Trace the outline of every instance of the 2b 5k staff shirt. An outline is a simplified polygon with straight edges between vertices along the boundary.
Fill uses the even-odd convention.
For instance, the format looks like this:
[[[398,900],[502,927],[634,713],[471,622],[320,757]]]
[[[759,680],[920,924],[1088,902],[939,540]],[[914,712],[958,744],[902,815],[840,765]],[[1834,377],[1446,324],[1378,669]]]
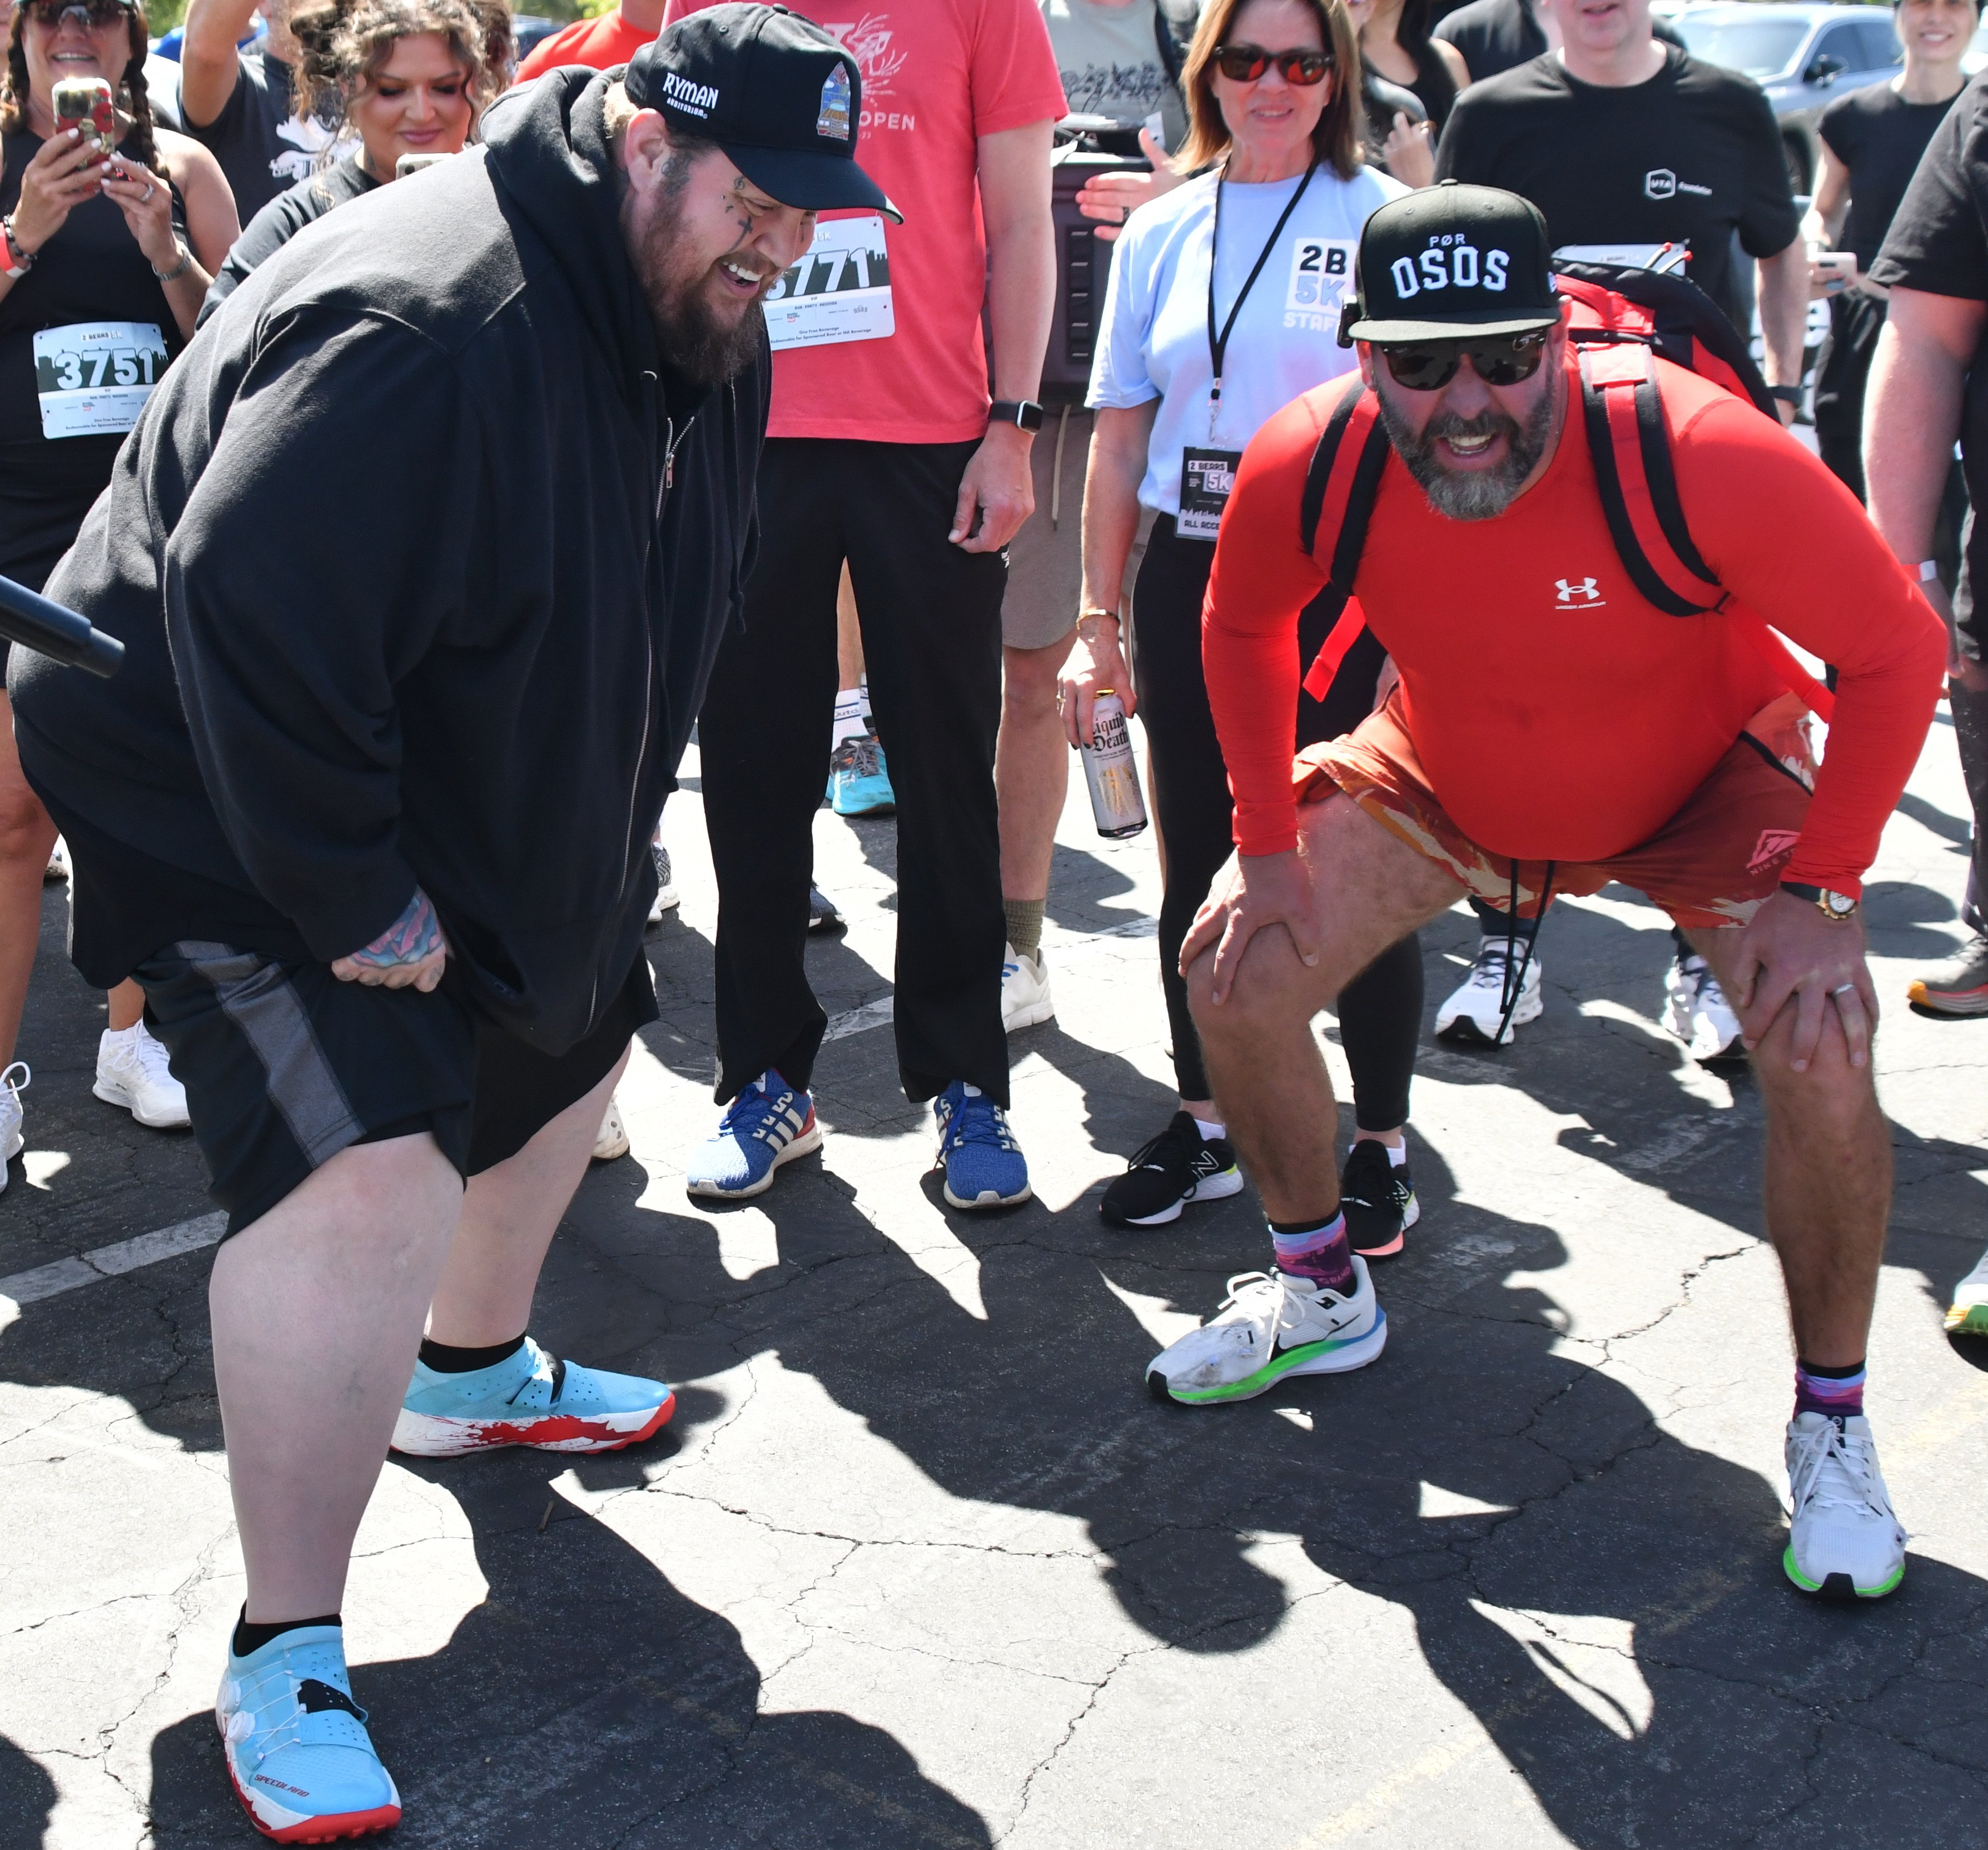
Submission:
[[[1543,213],[1554,245],[1688,243],[1690,277],[1745,331],[1730,262],[1731,234],[1756,259],[1778,254],[1796,238],[1800,227],[1771,105],[1752,79],[1668,47],[1663,69],[1644,83],[1618,87],[1594,86],[1573,78],[1550,53],[1466,91],[1455,107],[1437,153],[1437,177],[1512,190],[1531,201]]]

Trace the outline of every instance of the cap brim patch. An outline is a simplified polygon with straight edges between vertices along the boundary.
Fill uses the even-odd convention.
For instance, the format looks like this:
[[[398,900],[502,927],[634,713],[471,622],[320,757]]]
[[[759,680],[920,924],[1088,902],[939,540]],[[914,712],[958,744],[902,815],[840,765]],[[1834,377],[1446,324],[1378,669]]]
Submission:
[[[857,163],[843,156],[789,150],[773,150],[721,141],[719,146],[749,181],[783,205],[809,211],[867,208],[901,224],[902,214]]]

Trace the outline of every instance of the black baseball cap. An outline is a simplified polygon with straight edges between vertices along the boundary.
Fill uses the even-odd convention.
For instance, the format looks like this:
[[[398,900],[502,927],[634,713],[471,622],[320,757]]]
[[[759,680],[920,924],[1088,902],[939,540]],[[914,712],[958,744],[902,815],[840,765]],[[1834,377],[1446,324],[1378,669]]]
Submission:
[[[825,29],[779,5],[728,3],[697,12],[667,28],[631,61],[624,79],[627,93],[637,107],[658,110],[671,127],[715,141],[749,180],[784,205],[810,211],[868,207],[901,222],[901,215],[854,160],[857,131],[860,119],[860,75],[856,61]]]
[[[1530,201],[1512,191],[1446,181],[1382,205],[1368,219],[1361,233],[1356,268],[1357,299],[1344,313],[1340,340],[1395,343],[1476,335],[1517,334],[1555,326],[1561,317],[1550,269],[1550,249],[1545,218]]]

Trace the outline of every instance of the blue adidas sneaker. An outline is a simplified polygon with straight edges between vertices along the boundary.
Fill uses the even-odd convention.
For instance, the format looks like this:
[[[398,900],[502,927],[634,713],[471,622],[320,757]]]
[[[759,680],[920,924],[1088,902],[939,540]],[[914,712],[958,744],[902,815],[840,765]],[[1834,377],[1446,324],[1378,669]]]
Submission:
[[[313,1625],[287,1630],[245,1658],[229,1653],[215,1710],[231,1780],[238,1798],[259,1832],[281,1843],[321,1845],[394,1828],[402,1817],[399,1794],[370,1742],[364,1712],[353,1701],[340,1626]]]
[[[1005,1111],[978,1088],[956,1080],[933,1101],[939,1141],[938,1157],[946,1174],[943,1194],[948,1204],[962,1209],[1001,1208],[1024,1202],[1033,1195],[1026,1160],[1009,1127]]]
[[[463,1372],[440,1372],[418,1361],[396,1423],[392,1449],[414,1456],[448,1457],[514,1445],[568,1453],[616,1450],[647,1439],[668,1422],[674,1411],[674,1393],[665,1382],[577,1366],[551,1357],[528,1336],[521,1351],[487,1368]]]
[[[695,1152],[686,1170],[685,1188],[691,1196],[718,1199],[739,1199],[758,1195],[770,1187],[774,1172],[783,1163],[820,1148],[823,1138],[810,1093],[789,1087],[776,1070],[771,1069],[744,1087],[732,1102],[716,1133]]]

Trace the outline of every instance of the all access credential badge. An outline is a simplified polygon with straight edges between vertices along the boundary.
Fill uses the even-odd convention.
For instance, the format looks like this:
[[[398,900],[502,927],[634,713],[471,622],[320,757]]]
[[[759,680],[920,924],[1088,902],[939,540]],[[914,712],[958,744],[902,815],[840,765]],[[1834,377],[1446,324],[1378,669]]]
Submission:
[[[851,88],[847,66],[838,63],[823,86],[816,127],[816,135],[847,143],[850,140],[850,114]]]

